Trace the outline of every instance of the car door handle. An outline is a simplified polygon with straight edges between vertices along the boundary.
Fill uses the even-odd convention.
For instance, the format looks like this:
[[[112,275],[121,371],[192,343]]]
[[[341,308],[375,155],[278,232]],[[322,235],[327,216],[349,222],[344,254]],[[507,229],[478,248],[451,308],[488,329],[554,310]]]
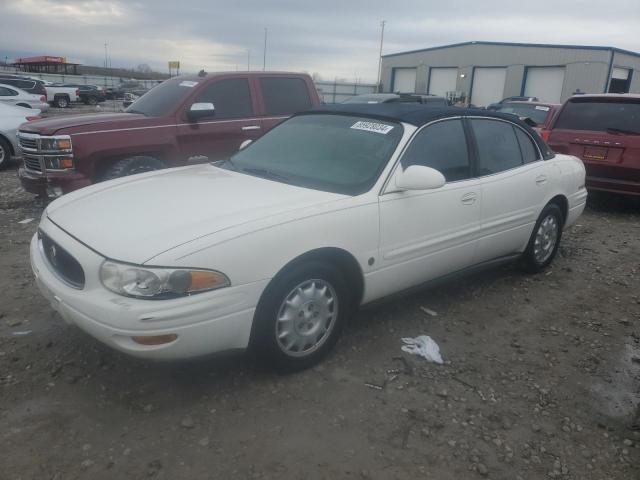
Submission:
[[[545,175],[541,175],[536,178],[536,183],[539,185],[543,184],[547,182],[547,176]]]
[[[245,131],[258,130],[262,128],[258,125],[249,125],[251,126],[246,126],[242,127],[242,131]]]
[[[462,204],[467,205],[471,205],[475,203],[477,198],[476,192],[475,194],[473,191],[462,196],[461,199]]]

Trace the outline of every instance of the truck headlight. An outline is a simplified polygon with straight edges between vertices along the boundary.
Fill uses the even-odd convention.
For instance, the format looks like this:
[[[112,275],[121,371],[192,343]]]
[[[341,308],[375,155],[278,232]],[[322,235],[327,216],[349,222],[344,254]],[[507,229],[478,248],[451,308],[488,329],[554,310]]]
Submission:
[[[121,295],[138,298],[151,299],[166,299],[187,296],[228,286],[230,282],[227,276],[220,272],[212,270],[189,269],[154,267],[146,267],[124,264],[108,260],[102,263],[100,270],[100,278],[103,284],[108,290]]]
[[[40,150],[45,151],[72,151],[72,146],[71,137],[67,135],[58,135],[60,136],[46,137],[40,137]]]

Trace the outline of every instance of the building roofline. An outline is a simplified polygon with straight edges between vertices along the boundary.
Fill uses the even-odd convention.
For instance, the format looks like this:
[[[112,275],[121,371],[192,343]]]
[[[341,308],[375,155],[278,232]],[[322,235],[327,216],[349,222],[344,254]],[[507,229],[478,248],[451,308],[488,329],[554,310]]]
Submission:
[[[608,51],[625,54],[640,58],[640,53],[609,46],[595,46],[573,45],[549,44],[521,43],[483,41],[470,41],[466,42],[445,45],[406,51],[383,55],[384,58],[416,53],[438,50],[448,48],[472,45],[506,46],[519,47],[553,48]]]

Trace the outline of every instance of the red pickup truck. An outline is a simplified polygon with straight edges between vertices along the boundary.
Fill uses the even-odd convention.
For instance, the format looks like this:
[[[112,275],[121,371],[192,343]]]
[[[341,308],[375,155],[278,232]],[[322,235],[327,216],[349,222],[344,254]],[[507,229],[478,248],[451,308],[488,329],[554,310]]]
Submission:
[[[69,116],[41,120],[21,126],[18,136],[24,162],[19,171],[20,181],[28,192],[55,197],[99,181],[158,169],[227,158],[237,150],[243,141],[256,139],[292,114],[318,105],[320,101],[313,81],[308,75],[291,73],[251,72],[234,72],[175,77],[160,84],[141,97],[123,113]]]

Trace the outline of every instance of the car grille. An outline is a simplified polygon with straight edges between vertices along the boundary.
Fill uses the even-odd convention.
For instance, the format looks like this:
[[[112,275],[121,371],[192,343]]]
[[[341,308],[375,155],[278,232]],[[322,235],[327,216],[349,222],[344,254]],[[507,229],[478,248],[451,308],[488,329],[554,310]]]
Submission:
[[[19,143],[21,148],[26,149],[33,150],[37,150],[38,148],[37,140],[38,139],[29,137],[30,138],[19,136]]]
[[[48,261],[49,265],[60,278],[71,286],[78,289],[82,289],[85,284],[85,276],[83,268],[80,264],[74,257],[61,247],[43,232],[38,232],[41,242],[43,252]]]
[[[38,157],[31,156],[26,154],[23,155],[24,159],[24,162],[25,168],[34,171],[41,172],[42,168],[41,163]]]

